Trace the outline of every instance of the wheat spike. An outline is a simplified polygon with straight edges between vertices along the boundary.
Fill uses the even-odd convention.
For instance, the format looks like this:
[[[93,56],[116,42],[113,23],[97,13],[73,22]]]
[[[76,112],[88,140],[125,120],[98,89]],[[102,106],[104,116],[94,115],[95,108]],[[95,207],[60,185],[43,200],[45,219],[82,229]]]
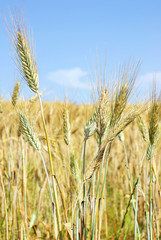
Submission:
[[[137,107],[139,108],[135,110],[133,110],[124,117],[123,116],[119,122],[118,122],[113,130],[114,131],[111,131],[109,136],[108,137],[108,141],[111,141],[117,136],[131,123],[144,111],[145,111],[145,106],[141,107]]]
[[[71,133],[70,126],[69,117],[69,113],[67,108],[67,104],[65,102],[63,112],[63,126],[64,136],[64,140],[66,144],[66,145],[70,145],[70,139]]]
[[[117,90],[116,97],[115,101],[114,108],[112,111],[111,123],[110,125],[112,126],[116,124],[119,120],[121,117],[121,115],[126,105],[128,97],[129,89],[128,91],[129,86],[128,88],[128,84],[126,81],[121,87],[121,89],[119,90]]]
[[[78,194],[79,188],[81,184],[81,174],[80,169],[78,165],[78,161],[74,155],[73,153],[70,158],[70,164],[71,172],[75,185],[74,183],[75,187],[74,185],[74,190],[76,193],[77,194]]]
[[[147,151],[147,159],[150,160],[153,156],[157,147],[159,141],[161,137],[161,125],[159,126],[158,127],[158,128],[156,132],[153,144],[149,143]]]
[[[97,113],[98,115],[97,110],[88,121],[85,126],[84,133],[85,138],[87,139],[95,133],[97,125],[96,126],[96,121],[97,115]]]
[[[13,106],[15,106],[18,100],[20,86],[20,82],[17,82],[15,85],[14,90],[12,96],[12,102]]]
[[[1,101],[0,103],[0,113],[3,113],[3,108],[1,104]]]
[[[155,102],[154,100],[152,107],[150,122],[149,135],[149,137],[151,145],[153,145],[154,144],[158,129],[159,123],[159,105],[156,100]]]
[[[39,86],[39,80],[37,66],[38,65],[34,64],[31,54],[31,50],[29,46],[28,45],[26,38],[23,35],[20,29],[18,29],[17,33],[16,31],[16,36],[15,40],[16,50],[18,57],[20,63],[21,69],[23,73],[24,78],[30,88],[33,92],[37,93]]]
[[[87,170],[85,179],[87,180],[88,179],[93,175],[93,173],[100,165],[101,164],[105,149],[106,149],[107,145],[115,139],[130,123],[134,121],[136,117],[140,115],[144,110],[144,106],[143,108],[139,108],[136,110],[134,110],[131,112],[125,117],[121,119],[118,124],[114,127],[113,131],[110,131],[110,132],[107,139],[104,141],[101,147],[101,148],[97,154],[97,155],[93,161],[90,166]]]
[[[20,115],[20,121],[21,131],[23,134],[25,138],[29,143],[35,150],[40,151],[41,147],[39,142],[35,136],[31,128],[28,123],[26,118],[23,112],[21,110]]]
[[[33,103],[37,101],[39,98],[39,96],[42,96],[42,93],[39,93],[39,95],[37,94],[33,96],[29,99],[29,102]]]
[[[97,126],[97,130],[101,138],[102,138],[103,135],[105,131],[107,124],[107,120],[109,113],[108,104],[109,100],[108,98],[109,94],[107,90],[108,89],[104,89],[101,94],[99,101],[98,113],[97,116],[96,120]]]
[[[138,116],[137,119],[137,123],[140,131],[144,140],[144,141],[148,142],[148,137],[149,139],[147,129],[142,118],[140,117],[142,116]]]

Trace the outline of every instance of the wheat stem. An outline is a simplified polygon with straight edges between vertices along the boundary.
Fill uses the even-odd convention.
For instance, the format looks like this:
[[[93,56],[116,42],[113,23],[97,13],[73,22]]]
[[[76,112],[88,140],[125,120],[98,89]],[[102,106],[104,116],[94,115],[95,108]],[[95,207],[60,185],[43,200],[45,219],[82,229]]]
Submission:
[[[54,172],[53,168],[52,159],[50,147],[49,139],[46,126],[45,121],[43,110],[43,108],[40,94],[39,93],[38,91],[37,93],[39,97],[39,100],[41,113],[43,125],[46,137],[47,144],[49,157],[50,164],[50,168],[51,170],[52,176],[54,176]],[[62,240],[62,236],[61,227],[60,217],[58,203],[57,197],[56,184],[54,177],[52,177],[53,188],[54,196],[54,200],[56,207],[56,211],[57,221],[59,233],[60,239]]]

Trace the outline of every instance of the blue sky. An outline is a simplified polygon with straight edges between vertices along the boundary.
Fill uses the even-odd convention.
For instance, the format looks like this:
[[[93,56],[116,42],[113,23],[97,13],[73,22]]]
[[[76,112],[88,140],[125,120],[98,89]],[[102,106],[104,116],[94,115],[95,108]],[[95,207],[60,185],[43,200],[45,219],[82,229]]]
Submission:
[[[141,96],[148,95],[151,89],[154,74],[157,81],[158,90],[161,85],[161,0],[156,0],[152,1],[148,0],[116,0],[100,0],[62,1],[48,0],[44,1],[18,0],[0,0],[0,10],[10,23],[8,9],[14,14],[16,8],[18,12],[23,8],[25,22],[27,26],[27,30],[32,30],[34,39],[34,46],[36,53],[39,73],[40,89],[44,95],[44,99],[55,100],[63,100],[65,94],[70,101],[86,103],[90,101],[91,90],[90,81],[90,75],[94,75],[96,68],[98,56],[98,65],[104,66],[104,58],[106,58],[107,80],[108,82],[108,75],[121,64],[127,63],[129,57],[132,63],[141,60],[141,65],[136,84],[137,94]],[[8,39],[3,19],[0,22],[0,51],[1,55],[0,62],[0,93],[4,98],[9,98],[12,93],[15,82],[19,79],[22,83],[21,90],[21,95],[28,99],[32,95],[25,83],[21,79],[18,73],[13,58],[13,51]]]

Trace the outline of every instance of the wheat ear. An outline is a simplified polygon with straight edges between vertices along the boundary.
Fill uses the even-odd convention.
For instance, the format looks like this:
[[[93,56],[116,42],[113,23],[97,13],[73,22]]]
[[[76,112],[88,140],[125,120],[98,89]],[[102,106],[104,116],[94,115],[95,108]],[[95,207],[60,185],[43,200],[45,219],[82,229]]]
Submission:
[[[115,101],[114,108],[112,111],[111,123],[110,125],[112,126],[116,124],[119,120],[121,117],[121,115],[126,105],[129,91],[128,89],[129,87],[128,88],[128,84],[126,81],[121,87],[121,89],[119,90],[117,90],[116,97]]]
[[[140,115],[139,117],[138,115],[137,119],[137,123],[140,131],[144,140],[144,141],[148,142],[149,138],[148,134],[147,129],[143,120]]]
[[[20,82],[17,82],[15,85],[12,96],[12,102],[13,106],[15,106],[18,100],[20,86]]]
[[[16,44],[15,42],[16,48],[16,49],[19,61],[24,78],[30,88],[33,92],[37,93],[39,86],[39,80],[37,66],[38,65],[34,64],[31,54],[31,50],[30,47],[29,47],[26,39],[21,32],[20,28],[16,33],[16,39],[15,37]]]
[[[159,123],[159,104],[155,101],[154,100],[151,113],[150,124],[149,133],[149,137],[151,145],[153,145],[155,141],[156,136],[157,138],[157,134]]]
[[[71,133],[70,126],[69,117],[69,113],[66,102],[64,105],[63,114],[63,123],[64,139],[64,143],[65,141],[66,145],[70,145],[70,139]]]
[[[0,103],[0,113],[3,113],[3,108],[1,104],[1,101]]]
[[[106,128],[108,115],[109,110],[108,108],[109,98],[108,100],[109,94],[109,93],[106,88],[102,91],[99,101],[99,104],[97,118],[96,120],[97,124],[97,130],[100,136],[101,139],[104,134]]]
[[[40,143],[36,137],[27,121],[27,120],[23,112],[21,110],[20,115],[20,121],[21,131],[23,134],[25,138],[29,143],[35,150],[40,151],[41,147]]]
[[[92,116],[87,122],[84,129],[84,135],[86,139],[87,139],[95,133],[97,127],[96,120],[98,112],[96,110]]]
[[[107,145],[115,139],[129,124],[135,120],[135,118],[139,116],[144,110],[144,108],[140,108],[131,112],[125,117],[121,119],[118,124],[117,123],[113,130],[113,131],[110,132],[108,136],[104,141],[102,144],[102,145],[95,158],[88,169],[85,175],[85,180],[90,179],[93,174],[95,170],[99,167],[102,161],[103,156]]]

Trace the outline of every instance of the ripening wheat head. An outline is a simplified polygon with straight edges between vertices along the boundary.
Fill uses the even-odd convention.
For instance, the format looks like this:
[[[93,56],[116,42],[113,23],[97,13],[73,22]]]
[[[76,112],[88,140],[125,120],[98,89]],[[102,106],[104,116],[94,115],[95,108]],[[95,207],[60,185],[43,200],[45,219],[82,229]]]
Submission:
[[[107,123],[107,119],[108,119],[110,114],[109,113],[109,106],[108,108],[109,100],[109,93],[105,87],[104,91],[103,89],[100,97],[99,100],[98,112],[96,121],[97,123],[97,130],[99,133],[100,137],[102,137],[105,131]]]
[[[66,144],[66,145],[70,145],[70,140],[71,132],[70,127],[69,116],[69,112],[67,107],[67,103],[65,101],[63,109],[63,128],[64,136],[64,140]]]
[[[155,139],[157,135],[159,124],[159,105],[157,101],[153,101],[152,109],[151,112],[150,121],[149,136],[150,141],[151,145],[153,145],[155,141]]]
[[[144,140],[144,141],[148,142],[149,140],[148,132],[145,124],[141,116],[138,116],[137,119],[137,123],[140,131]]]
[[[136,109],[131,109],[128,114],[125,115],[127,116],[122,117],[122,119],[117,123],[113,129],[113,131],[110,131],[108,135],[102,144],[101,147],[98,152],[96,156],[88,168],[85,175],[86,175],[85,178],[86,180],[92,177],[93,174],[96,169],[99,168],[102,161],[103,157],[104,154],[106,149],[110,142],[112,142],[125,128],[131,123],[144,111],[145,111],[145,106],[141,106]]]
[[[114,125],[118,122],[125,107],[127,102],[129,89],[130,86],[128,86],[128,82],[126,82],[120,87],[121,88],[117,90],[116,94],[114,107],[112,111],[111,125],[113,126]]]
[[[14,21],[11,15],[11,18],[14,29],[14,31],[11,30],[11,36],[15,50],[16,58],[18,65],[18,67],[23,76],[23,77],[32,91],[36,93],[38,92],[39,84],[39,79],[37,66],[35,56],[33,53],[33,48],[31,48],[31,45],[28,37],[27,36],[26,30],[24,26],[23,21],[15,20]]]
[[[35,150],[40,151],[41,146],[40,143],[36,137],[27,121],[27,120],[23,112],[21,110],[20,115],[20,123],[21,131],[23,134],[25,138],[29,143]]]
[[[128,69],[124,71],[124,72],[120,77],[119,75],[118,83],[119,83],[117,87],[114,102],[112,99],[112,115],[110,123],[111,128],[112,127],[119,122],[120,119],[125,108],[127,104],[127,102],[132,90],[136,79],[138,68],[139,65],[136,65],[134,69],[133,65],[132,67],[128,67]]]
[[[3,108],[1,104],[1,101],[0,103],[0,113],[3,113]]]
[[[15,106],[17,102],[19,94],[20,84],[20,82],[17,82],[15,85],[14,90],[12,96],[12,102],[13,106]]]
[[[21,65],[21,68],[23,72],[24,78],[26,81],[28,85],[33,92],[37,93],[39,86],[39,80],[37,66],[34,62],[31,55],[31,50],[29,46],[28,45],[26,38],[25,38],[20,30],[19,29],[17,33],[16,44],[17,48],[16,48],[19,61]]]
[[[96,120],[98,112],[96,110],[92,116],[87,122],[84,129],[84,133],[85,139],[87,139],[93,135],[95,133],[97,125],[96,122]]]

